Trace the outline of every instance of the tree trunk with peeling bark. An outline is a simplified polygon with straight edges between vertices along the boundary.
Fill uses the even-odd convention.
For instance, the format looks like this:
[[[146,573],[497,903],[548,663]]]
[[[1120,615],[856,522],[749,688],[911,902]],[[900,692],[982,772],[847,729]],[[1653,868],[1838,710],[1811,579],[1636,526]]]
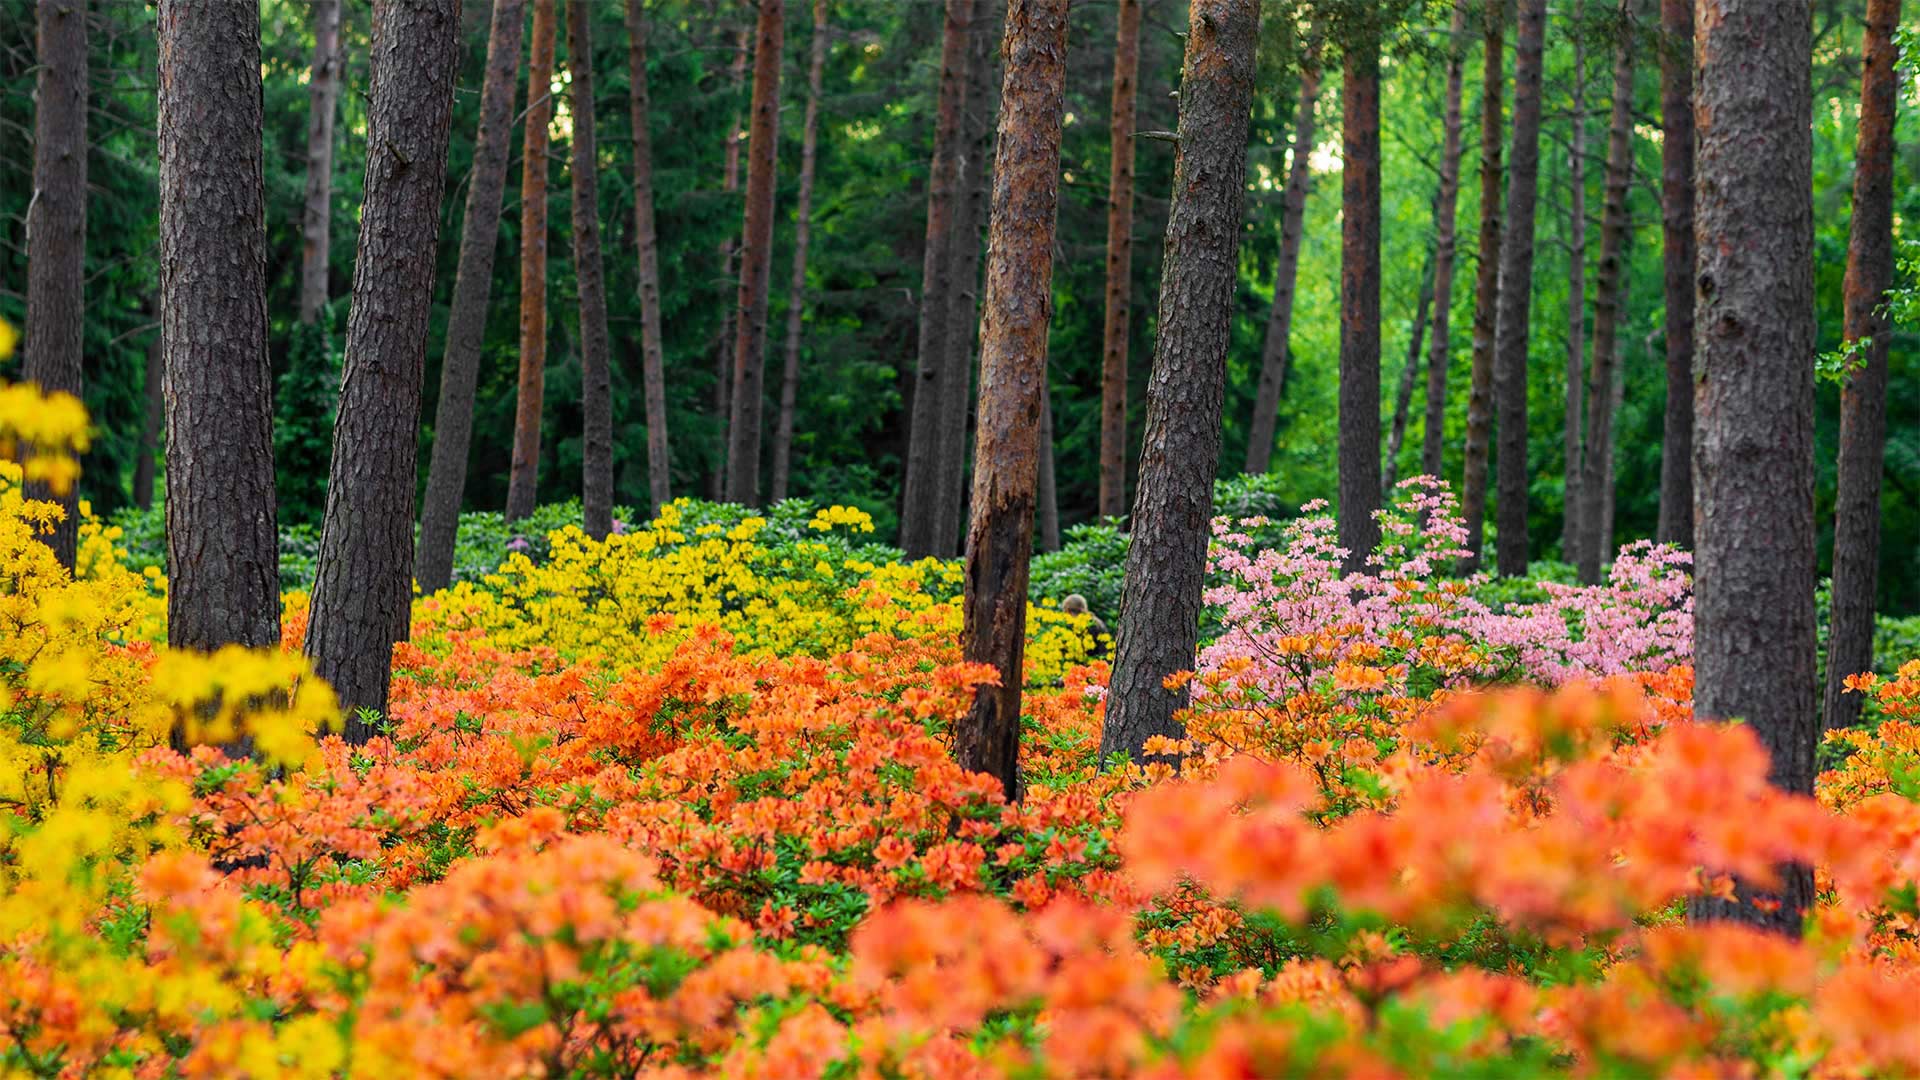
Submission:
[[[1470,383],[1463,451],[1462,508],[1468,553],[1461,561],[1462,572],[1478,571],[1482,558],[1491,430],[1494,354],[1500,285],[1498,256],[1503,230],[1501,211],[1503,129],[1502,100],[1504,89],[1504,13],[1502,0],[1487,0],[1482,12],[1483,72],[1480,183],[1480,207]]]
[[[255,647],[277,645],[280,634],[276,496],[272,436],[272,377],[267,347],[265,211],[259,18],[248,7],[209,0],[162,0],[157,19],[159,46],[158,132],[160,209],[161,345],[166,426],[167,643],[173,648],[211,651],[229,643]]]
[[[1632,101],[1634,80],[1633,27],[1629,2],[1622,2],[1619,14],[1622,21],[1616,50],[1596,291],[1593,344],[1587,394],[1581,508],[1576,518],[1583,535],[1577,546],[1579,577],[1584,583],[1597,584],[1610,560],[1611,535],[1601,533],[1611,516],[1603,508],[1611,493],[1607,478],[1611,463],[1613,403],[1618,330],[1625,307],[1623,263],[1629,228],[1627,196],[1633,166]]]
[[[1110,166],[1107,229],[1105,315],[1103,327],[1102,397],[1098,513],[1101,518],[1118,518],[1126,513],[1127,390],[1131,292],[1136,110],[1141,0],[1118,0],[1110,116]]]
[[[555,0],[534,0],[529,55],[528,98],[523,139],[523,169],[521,182],[519,356],[514,436],[505,517],[510,523],[530,515],[536,505],[547,342],[548,169],[555,37]]]
[[[570,0],[567,18],[572,133],[570,155],[572,249],[578,297],[579,337],[582,377],[582,491],[583,531],[596,540],[604,539],[612,529],[613,478],[611,358],[598,207],[598,167],[592,51],[592,9],[587,0]]]
[[[781,61],[784,37],[784,0],[758,0],[747,175],[728,451],[728,501],[747,506],[759,505],[760,453],[764,398],[764,377],[774,213]]]
[[[341,389],[306,648],[316,673],[333,687],[348,718],[343,736],[350,742],[365,742],[374,732],[356,711],[386,712],[393,643],[407,639],[410,608],[417,434],[459,40],[458,0],[378,0],[374,12],[373,74],[368,114],[366,177]]]
[[[1038,447],[1046,381],[1047,338],[1052,314],[1051,277],[1058,200],[1069,0],[1009,0],[1003,49],[1006,63],[996,156],[981,354],[981,379],[971,517],[966,545],[962,643],[965,660],[995,666],[1000,685],[978,687],[969,710],[954,726],[954,755],[961,767],[994,776],[1010,799],[1019,796],[1018,751],[1029,566],[1034,530]]]
[[[788,497],[806,289],[806,273],[815,167],[819,108],[829,31],[825,0],[814,0],[806,111],[804,121],[796,203],[793,266],[789,285],[784,354],[780,399],[772,457],[771,501],[776,503]]]
[[[1770,782],[1783,791],[1812,797],[1817,746],[1813,423],[1815,322],[1812,256],[1811,18],[1806,0],[1699,0],[1695,48],[1696,154],[1694,229],[1697,247],[1695,445],[1695,715],[1707,721],[1743,719],[1770,755]],[[1728,919],[1797,935],[1815,900],[1811,867],[1784,867],[1776,889],[1737,881],[1735,900],[1696,898],[1689,906],[1694,919]]]
[[[34,94],[33,185],[27,216],[28,282],[22,377],[47,392],[82,393],[88,134],[88,44],[85,0],[39,0],[37,11],[37,75]],[[79,528],[78,497],[74,486],[61,491],[35,481],[26,485],[26,497],[58,503],[64,516],[40,537],[68,570],[75,570]]]
[[[460,506],[464,492],[480,358],[510,152],[510,136],[524,17],[524,0],[494,0],[473,167],[463,217],[461,241],[433,429],[433,440],[415,558],[415,576],[422,591],[432,592],[450,585]]]
[[[1148,386],[1147,417],[1126,567],[1121,622],[1099,753],[1143,758],[1149,739],[1184,735],[1175,713],[1188,702],[1187,688],[1167,689],[1167,676],[1194,666],[1212,511],[1212,489],[1220,454],[1222,412],[1245,191],[1246,148],[1260,10],[1258,0],[1193,0],[1180,96],[1179,140],[1170,216],[1163,251],[1163,274],[1155,355]],[[1367,487],[1377,496],[1377,472]]]
[[[1497,307],[1494,376],[1499,441],[1496,564],[1500,576],[1522,576],[1527,573],[1530,550],[1528,532],[1528,354],[1541,112],[1542,58],[1546,17],[1545,0],[1518,0],[1512,143],[1500,271],[1502,286]]]
[[[1845,677],[1871,669],[1879,552],[1880,494],[1886,431],[1886,389],[1890,354],[1889,325],[1878,309],[1893,281],[1893,165],[1897,96],[1893,31],[1899,25],[1900,0],[1870,0],[1867,13],[1849,257],[1845,280],[1845,341],[1868,339],[1862,367],[1850,374],[1842,388],[1830,627],[1823,715],[1828,728],[1858,723],[1862,695],[1845,693]]]
[[[302,217],[302,254],[298,314],[301,324],[314,322],[328,300],[330,263],[331,187],[337,103],[341,82],[340,28],[341,0],[311,0],[310,9],[315,45],[309,75],[309,119],[306,158],[305,194]]]
[[[1462,108],[1467,0],[1455,0],[1449,34],[1449,54],[1443,118],[1443,142],[1436,226],[1433,316],[1426,386],[1426,414],[1422,452],[1422,473],[1436,478],[1442,476],[1448,373],[1451,356],[1450,323],[1456,255],[1456,210],[1460,176]]]
[[[1285,385],[1290,355],[1290,338],[1300,247],[1304,229],[1304,204],[1313,184],[1309,161],[1315,130],[1315,107],[1322,79],[1317,55],[1307,55],[1301,70],[1288,181],[1283,197],[1281,238],[1274,291],[1266,325],[1260,378],[1257,387],[1244,472],[1260,474],[1270,469],[1279,405]]]
[[[1660,501],[1656,539],[1691,550],[1693,543],[1694,506],[1692,480],[1694,383],[1693,374],[1695,271],[1696,258],[1693,225],[1694,180],[1693,53],[1693,0],[1661,0],[1662,39],[1660,46],[1663,139],[1661,195],[1664,244],[1666,399],[1664,418]]]

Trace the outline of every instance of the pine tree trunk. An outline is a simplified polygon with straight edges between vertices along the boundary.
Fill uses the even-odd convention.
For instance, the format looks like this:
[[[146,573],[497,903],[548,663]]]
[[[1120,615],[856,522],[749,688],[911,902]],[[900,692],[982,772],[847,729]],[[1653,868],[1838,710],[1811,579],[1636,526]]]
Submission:
[[[85,0],[39,0],[37,12],[37,66],[32,193],[27,220],[28,271],[23,378],[48,392],[61,391],[77,396],[82,392],[82,369],[88,137],[88,47]],[[25,490],[26,497],[59,503],[65,516],[41,537],[68,570],[75,568],[79,519],[77,491],[70,487],[64,493],[33,482]]]
[[[583,530],[594,539],[604,539],[612,529],[613,467],[610,349],[598,206],[598,161],[594,113],[595,100],[592,52],[592,6],[585,0],[569,0],[567,21],[572,131],[570,154],[572,247],[578,295],[579,336],[582,373]]]
[[[1502,97],[1504,89],[1504,13],[1502,0],[1486,0],[1483,12],[1484,49],[1480,181],[1480,208],[1470,384],[1463,455],[1462,506],[1468,554],[1460,563],[1464,574],[1478,571],[1482,557],[1492,415],[1493,370],[1500,283],[1498,257],[1503,231],[1500,202],[1502,183]]]
[[[1285,384],[1290,352],[1290,335],[1301,241],[1303,236],[1305,202],[1312,185],[1310,158],[1315,130],[1315,105],[1320,91],[1321,73],[1317,56],[1309,55],[1302,62],[1288,180],[1283,198],[1281,238],[1274,291],[1265,332],[1262,361],[1244,471],[1259,474],[1267,472],[1271,464],[1278,410]]]
[[[1600,509],[1597,529],[1602,551],[1616,552],[1615,540],[1616,501],[1616,449],[1618,441],[1618,426],[1609,426],[1601,452],[1600,497]],[[1617,418],[1621,412],[1625,390],[1624,372],[1626,349],[1622,341],[1612,368],[1612,384],[1609,396],[1610,415]],[[1612,562],[1603,562],[1603,575],[1610,573]],[[1623,289],[1623,311],[1625,306]]]
[[[656,510],[671,501],[671,469],[666,408],[663,341],[660,312],[658,254],[652,174],[652,152],[644,0],[628,0],[630,123],[634,147],[634,208],[638,291],[641,309],[643,376],[648,453],[649,494]],[[805,245],[803,224],[800,245],[803,252]],[[806,150],[810,163],[812,150],[810,143]],[[811,179],[803,176],[803,188]]]
[[[928,177],[928,199],[918,331],[901,520],[901,546],[910,558],[938,554],[944,546],[936,535],[941,517],[938,505],[942,492],[938,483],[940,416],[946,403],[940,391],[950,361],[948,315],[951,310],[954,265],[953,220],[961,157],[963,106],[971,57],[969,30],[977,0],[946,0],[932,154]]]
[[[473,167],[463,217],[461,241],[433,429],[433,441],[415,558],[415,575],[422,592],[433,592],[451,585],[454,551],[472,433],[475,394],[510,150],[510,137],[526,0],[494,0]]]
[[[1451,355],[1450,326],[1456,247],[1456,213],[1460,174],[1462,107],[1467,0],[1455,0],[1450,28],[1439,196],[1436,211],[1435,269],[1432,330],[1427,374],[1426,407],[1421,469],[1424,474],[1438,478],[1444,474],[1443,454],[1448,374]]]
[[[1662,101],[1662,208],[1664,245],[1666,384],[1660,503],[1656,536],[1659,541],[1690,549],[1693,545],[1694,506],[1692,470],[1694,414],[1693,350],[1694,346],[1695,256],[1693,221],[1694,183],[1693,50],[1693,0],[1661,0],[1662,40],[1660,50]]]
[[[162,335],[158,330],[160,315],[159,297],[149,296],[148,312],[154,319],[156,328],[146,353],[143,374],[145,403],[132,483],[133,505],[143,510],[151,509],[154,497],[156,462],[164,420]]]
[[[981,353],[979,420],[965,566],[963,653],[967,661],[994,665],[1000,685],[979,687],[967,715],[954,724],[954,755],[960,766],[998,779],[1009,799],[1019,796],[1018,751],[1029,564],[1034,530],[1038,445],[1046,380],[1047,337],[1052,313],[1051,276],[1058,198],[1069,0],[1009,0],[1003,48],[1006,64],[996,157]]]
[[[784,34],[784,0],[758,0],[758,7],[744,223],[729,438],[727,500],[746,506],[758,506],[765,363],[778,139],[780,76]]]
[[[1529,565],[1527,386],[1528,350],[1541,112],[1541,82],[1546,0],[1518,0],[1512,147],[1500,271],[1502,287],[1497,308],[1494,376],[1499,440],[1496,563],[1500,576],[1525,576]]]
[[[1869,339],[1864,366],[1850,375],[1842,388],[1832,585],[1832,608],[1823,716],[1828,727],[1850,726],[1858,722],[1862,696],[1843,692],[1845,677],[1871,668],[1879,551],[1880,491],[1886,428],[1886,391],[1890,351],[1889,328],[1878,309],[1893,280],[1892,230],[1894,129],[1897,99],[1893,30],[1899,25],[1900,0],[1873,0],[1868,4],[1848,267],[1845,279],[1845,341]]]
[[[311,0],[310,11],[315,42],[308,83],[310,103],[302,225],[303,240],[298,315],[301,324],[313,323],[328,300],[330,260],[331,190],[337,101],[341,85],[340,0]]]
[[[1038,512],[1038,528],[1041,550],[1056,551],[1061,548],[1061,534],[1055,461],[1055,437],[1049,391],[1043,390],[1037,486]]]
[[[709,499],[718,502],[724,497],[726,488],[726,462],[730,447],[728,432],[730,420],[733,362],[736,345],[735,306],[723,303],[722,327],[713,347],[715,369],[712,399],[718,440],[709,477]],[[722,191],[730,198],[740,190],[742,119],[737,110],[730,125],[725,148]],[[734,53],[728,72],[729,95],[737,98],[739,88],[744,81],[748,56],[746,30],[734,33]],[[730,234],[718,247],[723,286],[737,288],[736,264],[739,238]]]
[[[1132,240],[1136,110],[1141,0],[1119,0],[1110,113],[1110,180],[1108,201],[1105,315],[1103,341],[1102,403],[1098,513],[1101,518],[1118,518],[1126,513],[1127,386],[1132,272]]]
[[[1342,91],[1343,124],[1341,304],[1337,519],[1340,546],[1348,551],[1344,564],[1349,573],[1361,571],[1380,540],[1374,513],[1379,507],[1381,471],[1380,388],[1380,213],[1379,56],[1378,41],[1351,42],[1346,51]]]
[[[1433,293],[1433,255],[1430,250],[1422,275],[1422,280],[1409,340],[1409,348],[1396,393],[1394,417],[1388,435],[1388,446],[1382,463],[1381,504],[1386,504],[1398,479],[1398,458],[1403,447],[1415,382],[1420,370],[1420,359],[1423,353]]]
[[[1695,715],[1706,720],[1742,719],[1770,754],[1772,783],[1781,790],[1812,796],[1819,729],[1815,680],[1813,417],[1814,298],[1812,265],[1811,20],[1806,0],[1698,0],[1694,238],[1699,258],[1696,299],[1695,586]],[[1814,900],[1812,870],[1790,866],[1775,891],[1737,882],[1738,901],[1696,899],[1689,907],[1695,919],[1732,919],[1796,935]]]
[[[345,350],[345,363],[306,647],[316,673],[333,687],[348,717],[344,735],[349,742],[365,742],[374,731],[355,711],[386,712],[392,644],[407,637],[411,589],[417,434],[459,40],[458,0],[379,0],[374,11],[373,73],[368,115],[366,178]]]
[[[1573,35],[1572,109],[1569,160],[1569,197],[1567,207],[1569,261],[1565,388],[1562,560],[1571,564],[1581,565],[1580,545],[1587,534],[1579,522],[1584,504],[1580,489],[1584,478],[1583,395],[1586,367],[1585,342],[1585,272],[1587,241],[1586,196],[1586,139],[1585,54],[1581,26],[1583,4],[1575,0],[1572,10]]]
[[[966,524],[968,421],[973,404],[974,346],[979,323],[981,232],[987,218],[990,193],[989,166],[993,152],[999,16],[998,3],[977,7],[970,36],[972,53],[963,121],[966,132],[951,248],[954,264],[946,345],[950,355],[941,361],[939,451],[939,496],[936,501],[938,521],[934,537],[935,554],[945,557],[958,555]]]
[[[1587,393],[1585,455],[1580,493],[1583,502],[1577,518],[1584,535],[1577,545],[1580,580],[1590,584],[1599,584],[1605,567],[1611,564],[1610,535],[1602,535],[1601,527],[1608,516],[1602,506],[1609,489],[1604,476],[1610,469],[1612,398],[1618,331],[1623,311],[1623,253],[1629,230],[1627,193],[1633,167],[1632,104],[1634,71],[1631,8],[1625,0],[1620,9],[1621,38],[1616,47],[1599,264],[1596,284],[1593,347]]]
[[[1246,148],[1260,10],[1258,0],[1197,0],[1192,4],[1180,96],[1179,140],[1170,216],[1166,232],[1156,348],[1148,385],[1146,427],[1125,572],[1123,610],[1101,741],[1101,754],[1140,757],[1151,736],[1182,737],[1183,727],[1174,714],[1187,703],[1187,688],[1167,689],[1166,677],[1194,666],[1212,512],[1212,489],[1220,454],[1223,404],[1245,186]],[[1377,496],[1377,472],[1367,487]]]
[[[260,25],[257,10],[217,0],[163,0],[158,11],[159,65],[158,126],[160,212],[161,338],[166,425],[167,635],[171,647],[211,652],[222,645],[271,646],[280,640],[280,605],[272,435],[272,378],[267,349],[266,276]]]
[[[521,183],[519,360],[514,437],[505,517],[510,523],[530,515],[536,505],[547,343],[548,172],[554,54],[556,34],[554,0],[532,0],[533,10],[528,69],[528,98],[523,139],[523,166]]]
[[[788,497],[806,286],[806,273],[817,140],[818,116],[829,31],[826,14],[826,0],[814,0],[806,111],[804,120],[795,219],[793,267],[789,285],[784,355],[780,399],[772,458],[771,501],[776,503]]]

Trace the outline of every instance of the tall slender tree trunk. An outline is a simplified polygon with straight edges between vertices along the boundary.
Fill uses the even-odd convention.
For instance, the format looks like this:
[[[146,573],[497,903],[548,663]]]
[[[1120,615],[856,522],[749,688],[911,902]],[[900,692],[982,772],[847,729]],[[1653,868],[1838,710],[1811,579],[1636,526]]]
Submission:
[[[1814,299],[1812,261],[1811,17],[1807,0],[1699,0],[1695,50],[1697,151],[1694,228],[1699,259],[1696,297],[1695,586],[1695,714],[1706,720],[1742,719],[1771,755],[1770,780],[1781,790],[1812,796],[1819,729],[1815,679],[1813,404]],[[1776,890],[1736,882],[1737,900],[1695,899],[1692,917],[1730,919],[1797,934],[1814,901],[1812,868],[1786,867]]]
[[[1601,451],[1600,496],[1600,513],[1596,527],[1602,551],[1615,552],[1616,490],[1616,449],[1618,441],[1618,426],[1609,426]],[[1611,366],[1610,415],[1618,418],[1624,401],[1625,385],[1624,370],[1627,350],[1623,340],[1617,348],[1616,360]],[[1603,561],[1603,573],[1611,569],[1612,561]],[[1625,306],[1623,285],[1623,311]]]
[[[1581,28],[1583,4],[1576,0],[1572,6],[1573,44],[1572,104],[1567,215],[1569,259],[1565,389],[1562,557],[1566,562],[1581,566],[1580,545],[1587,534],[1579,522],[1585,504],[1580,490],[1584,478],[1583,391],[1586,368],[1585,343],[1585,272],[1587,241],[1586,198],[1586,136],[1585,53]]]
[[[143,375],[145,403],[132,483],[133,505],[143,510],[150,509],[154,498],[157,458],[164,421],[162,334],[156,329],[146,353]],[[158,328],[160,317],[159,296],[149,296],[148,311]]]
[[[1103,335],[1102,402],[1098,513],[1102,518],[1118,518],[1126,513],[1127,386],[1132,270],[1132,239],[1135,151],[1134,146],[1141,11],[1141,0],[1119,0],[1110,113],[1110,178],[1108,203],[1105,312]]]
[[[1693,220],[1694,183],[1693,50],[1693,0],[1661,0],[1662,40],[1660,50],[1662,102],[1662,208],[1664,247],[1666,383],[1660,501],[1656,536],[1659,541],[1690,549],[1693,545],[1694,505],[1692,482],[1694,382],[1693,378],[1695,259]]]
[[[1149,738],[1185,734],[1175,713],[1187,703],[1187,688],[1168,689],[1167,676],[1194,666],[1212,510],[1212,487],[1219,463],[1226,364],[1230,346],[1238,246],[1243,218],[1247,138],[1260,10],[1258,0],[1193,0],[1180,93],[1179,139],[1170,215],[1165,238],[1157,340],[1148,388],[1143,450],[1124,579],[1123,610],[1101,741],[1101,755],[1142,757]],[[1377,496],[1377,473],[1367,486]]]
[[[948,317],[953,287],[953,218],[961,156],[963,109],[971,53],[968,34],[977,0],[946,0],[932,154],[928,178],[928,195],[915,374],[913,385],[901,522],[901,546],[910,557],[938,554],[943,546],[936,535],[941,516],[937,505],[942,493],[938,483],[940,415],[945,402],[940,392],[944,366],[950,361]]]
[[[726,486],[726,462],[730,447],[728,428],[730,420],[733,362],[736,345],[736,307],[724,304],[720,333],[714,344],[715,381],[712,397],[718,441],[709,478],[709,498],[716,502],[724,497]],[[725,148],[722,190],[729,198],[740,190],[741,144],[744,133],[742,115],[736,111],[730,124]],[[733,35],[735,52],[729,66],[728,79],[729,95],[736,98],[745,78],[748,56],[748,33],[742,28]],[[738,253],[738,237],[730,234],[719,244],[718,253],[721,264],[721,281],[737,289],[736,264]]]
[[[1497,571],[1502,576],[1524,576],[1529,565],[1528,492],[1527,370],[1541,110],[1541,82],[1546,0],[1518,0],[1513,128],[1505,233],[1502,238],[1500,276],[1503,284],[1497,309],[1494,376],[1498,426],[1498,500]]]
[[[533,8],[521,184],[519,358],[514,438],[505,518],[510,522],[529,516],[536,505],[540,451],[547,333],[548,184],[549,130],[552,114],[552,81],[556,32],[554,0],[532,0]]]
[[[1398,478],[1398,458],[1403,447],[1415,382],[1420,370],[1433,294],[1433,255],[1430,250],[1422,275],[1422,281],[1410,334],[1408,351],[1396,392],[1394,416],[1388,435],[1387,449],[1382,463],[1381,502],[1386,503]]]
[[[960,766],[998,778],[1009,798],[1019,796],[1018,751],[1029,564],[1033,539],[1037,456],[1046,381],[1047,338],[1052,313],[1051,276],[1058,198],[1069,0],[1009,0],[1003,49],[1006,64],[996,157],[981,355],[981,377],[971,519],[966,542],[963,647],[966,660],[995,666],[1000,685],[978,687],[968,713],[954,725],[954,752]]]
[[[1432,328],[1426,390],[1426,412],[1422,453],[1422,473],[1436,478],[1442,476],[1448,373],[1451,356],[1450,323],[1456,250],[1456,213],[1460,174],[1462,108],[1467,0],[1455,0],[1449,34],[1449,54],[1443,118],[1443,140],[1436,222],[1435,260]]]
[[[1061,534],[1058,499],[1057,476],[1055,465],[1055,436],[1049,391],[1043,392],[1037,487],[1038,509],[1038,528],[1041,549],[1045,551],[1058,551],[1061,546]]]
[[[644,0],[628,0],[630,118],[634,150],[634,209],[638,290],[641,309],[643,384],[647,432],[649,495],[656,509],[672,500],[659,287],[658,251],[652,175],[652,156]],[[810,171],[812,147],[808,144],[806,171]],[[804,223],[800,236],[800,249],[805,252]],[[810,185],[810,176],[803,173],[803,190]]]
[[[415,575],[422,591],[431,592],[449,586],[472,433],[474,403],[500,217],[511,147],[511,128],[526,0],[494,0],[475,149],[475,159],[464,210],[459,257],[442,364],[429,467],[415,557]]]
[[[1349,43],[1344,62],[1342,94],[1343,123],[1341,305],[1337,518],[1340,546],[1346,550],[1345,567],[1350,572],[1362,571],[1380,538],[1374,514],[1379,505],[1381,471],[1380,390],[1380,212],[1379,49],[1377,40]]]
[[[411,589],[417,434],[459,40],[458,0],[378,0],[373,15],[375,31],[363,202],[338,414],[306,647],[316,673],[334,687],[348,718],[344,734],[348,742],[365,742],[374,732],[356,711],[386,712],[392,644],[407,637]]]
[[[1900,0],[1871,0],[1867,12],[1849,256],[1845,282],[1845,341],[1869,339],[1863,367],[1849,375],[1842,389],[1830,628],[1823,716],[1829,728],[1858,723],[1861,695],[1844,693],[1845,676],[1871,669],[1879,549],[1880,491],[1886,428],[1886,393],[1890,345],[1888,327],[1878,309],[1893,280],[1892,227],[1894,130],[1897,104],[1896,52],[1891,37],[1900,20]]]
[[[82,371],[88,132],[88,50],[85,0],[38,0],[33,185],[28,214],[28,275],[23,377],[48,392],[61,391],[78,396],[82,390]],[[59,503],[65,516],[43,538],[64,567],[75,569],[79,520],[77,492],[71,487],[61,492],[35,482],[27,486],[27,497]]]
[[[1284,389],[1290,355],[1290,335],[1301,241],[1304,233],[1304,205],[1312,185],[1310,158],[1315,130],[1315,105],[1320,92],[1321,73],[1318,57],[1309,53],[1302,62],[1287,186],[1283,196],[1282,227],[1273,298],[1268,317],[1244,471],[1257,474],[1268,472],[1271,462],[1279,404]]]
[[[1616,341],[1624,306],[1623,254],[1629,231],[1627,192],[1633,168],[1632,115],[1634,72],[1631,0],[1623,0],[1620,9],[1620,39],[1616,45],[1599,267],[1596,285],[1594,332],[1590,374],[1587,390],[1587,415],[1579,523],[1584,535],[1577,545],[1580,580],[1596,585],[1611,561],[1610,534],[1602,535],[1602,526],[1609,518],[1602,505],[1610,490],[1605,477],[1610,470],[1614,371],[1620,350]]]
[[[977,7],[970,36],[972,49],[963,117],[965,137],[951,247],[954,267],[945,343],[950,355],[942,361],[938,392],[945,403],[940,410],[938,472],[940,493],[936,501],[935,553],[942,556],[958,554],[966,527],[968,422],[973,405],[974,342],[979,323],[981,233],[987,219],[990,190],[989,166],[994,146],[994,93],[997,85],[998,5],[990,2]]]
[[[1492,415],[1493,370],[1500,283],[1498,258],[1503,232],[1501,214],[1504,66],[1504,6],[1502,0],[1486,0],[1482,15],[1484,60],[1483,70],[1479,221],[1470,385],[1463,452],[1462,512],[1467,533],[1466,546],[1469,553],[1462,561],[1462,572],[1478,571],[1482,556]]]
[[[159,46],[158,139],[160,174],[161,345],[166,424],[167,635],[171,647],[211,651],[223,645],[268,646],[280,641],[280,605],[272,435],[272,375],[267,351],[266,274],[260,23],[257,10],[219,0],[162,0],[157,19]]]
[[[806,273],[817,140],[818,116],[829,31],[825,0],[814,0],[806,111],[803,126],[801,158],[796,202],[793,267],[789,285],[783,370],[772,460],[771,500],[776,503],[788,497],[806,288]]]
[[[309,77],[309,118],[306,160],[305,194],[302,217],[302,254],[298,317],[301,324],[313,323],[328,300],[330,258],[331,186],[337,101],[341,84],[340,28],[341,0],[314,0],[309,4],[315,43]]]
[[[765,362],[778,136],[779,88],[784,35],[784,0],[758,0],[758,11],[744,227],[731,410],[728,470],[728,500],[748,506],[758,506]]]
[[[584,531],[593,539],[603,539],[611,532],[613,492],[612,400],[609,337],[598,206],[598,173],[592,43],[592,6],[585,0],[569,0],[567,19],[572,131],[570,165],[572,200],[572,244],[578,295],[579,335],[582,372],[583,456],[582,498]]]

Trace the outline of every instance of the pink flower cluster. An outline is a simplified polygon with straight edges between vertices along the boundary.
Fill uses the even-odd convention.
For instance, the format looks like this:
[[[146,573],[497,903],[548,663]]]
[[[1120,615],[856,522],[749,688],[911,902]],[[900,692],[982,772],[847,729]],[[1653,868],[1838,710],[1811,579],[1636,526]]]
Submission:
[[[1399,483],[1391,506],[1377,513],[1382,538],[1363,573],[1342,573],[1346,550],[1337,543],[1335,521],[1318,501],[1287,528],[1283,547],[1259,550],[1244,530],[1267,522],[1215,520],[1206,603],[1219,615],[1223,632],[1200,652],[1197,675],[1229,674],[1236,687],[1284,696],[1345,663],[1379,665],[1384,660],[1401,678],[1388,692],[1406,693],[1417,671],[1438,672],[1447,683],[1525,681],[1546,685],[1690,663],[1692,608],[1689,553],[1642,540],[1621,548],[1605,585],[1584,586],[1537,582],[1546,599],[1500,604],[1478,596],[1491,583],[1484,574],[1461,580],[1444,574],[1467,551],[1456,497],[1442,480],[1420,475]],[[1303,681],[1302,663],[1313,668]]]

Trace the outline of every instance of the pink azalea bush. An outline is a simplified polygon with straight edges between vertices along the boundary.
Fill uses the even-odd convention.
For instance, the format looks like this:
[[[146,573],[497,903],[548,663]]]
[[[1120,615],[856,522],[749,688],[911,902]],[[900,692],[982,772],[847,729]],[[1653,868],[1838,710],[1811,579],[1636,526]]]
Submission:
[[[1314,687],[1359,664],[1387,670],[1390,685],[1368,688],[1391,694],[1423,693],[1440,685],[1522,681],[1554,686],[1576,678],[1661,670],[1690,662],[1692,626],[1690,556],[1682,550],[1641,540],[1621,548],[1605,584],[1588,586],[1541,583],[1546,600],[1495,606],[1475,595],[1487,576],[1445,577],[1445,570],[1467,553],[1457,499],[1443,480],[1417,475],[1398,484],[1391,505],[1376,514],[1382,537],[1364,572],[1342,573],[1346,550],[1337,543],[1335,522],[1322,501],[1306,505],[1307,515],[1287,526],[1283,547],[1259,549],[1247,533],[1267,522],[1215,520],[1206,602],[1219,616],[1223,632],[1199,652],[1196,687],[1231,686],[1277,700]]]

